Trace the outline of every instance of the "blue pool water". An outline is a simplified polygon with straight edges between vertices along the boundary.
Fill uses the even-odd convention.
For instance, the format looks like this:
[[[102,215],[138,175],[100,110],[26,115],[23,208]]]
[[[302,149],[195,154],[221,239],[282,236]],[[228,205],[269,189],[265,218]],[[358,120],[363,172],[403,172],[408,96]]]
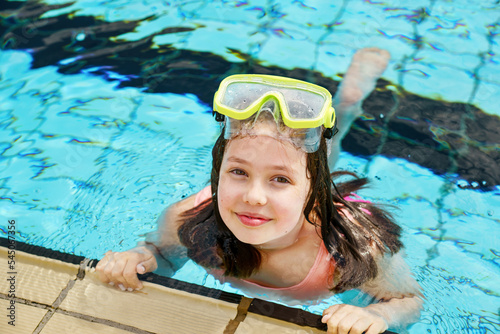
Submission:
[[[337,167],[368,176],[373,184],[360,195],[373,201],[397,205],[396,217],[403,228],[408,261],[427,298],[421,320],[410,329],[411,333],[495,333],[500,331],[499,311],[500,163],[500,37],[499,4],[495,1],[270,1],[84,1],[46,0],[36,4],[29,1],[0,1],[2,48],[0,52],[0,199],[0,235],[6,235],[7,219],[15,219],[19,241],[98,259],[107,249],[126,250],[155,228],[155,221],[164,207],[201,189],[207,184],[211,161],[210,151],[219,129],[211,117],[211,98],[221,77],[240,72],[281,74],[323,83],[334,89],[344,73],[355,50],[374,45],[391,51],[391,62],[375,93],[365,104],[366,114],[351,128]],[[183,280],[233,291],[231,286],[222,286],[190,262],[174,276]],[[302,305],[311,312],[320,312],[324,305]],[[327,302],[339,302],[339,296]]]

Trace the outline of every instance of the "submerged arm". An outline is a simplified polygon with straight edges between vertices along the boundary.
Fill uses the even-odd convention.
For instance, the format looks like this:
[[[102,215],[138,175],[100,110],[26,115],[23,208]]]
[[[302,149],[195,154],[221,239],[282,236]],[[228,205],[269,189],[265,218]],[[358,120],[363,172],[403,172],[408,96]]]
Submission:
[[[147,234],[145,241],[138,244],[138,247],[145,247],[154,254],[158,264],[166,263],[167,267],[160,265],[160,269],[162,269],[162,274],[170,276],[174,274],[188,260],[185,247],[181,243],[177,232],[183,221],[180,214],[194,207],[195,199],[196,194],[172,205],[165,210],[159,218],[157,222],[157,230]]]
[[[409,267],[399,253],[392,256],[378,257],[378,276],[362,285],[360,289],[364,292],[374,297],[379,302],[363,307],[341,304],[332,306],[324,311],[322,321],[328,324],[328,333],[360,333],[373,334],[382,332],[389,328],[398,330],[405,328],[419,319],[423,301],[420,286],[411,275]]]
[[[364,284],[361,289],[375,298],[380,302],[369,305],[365,309],[367,309],[383,317],[391,328],[404,328],[415,322],[419,319],[423,303],[423,296],[421,292],[421,287],[413,277],[408,266],[402,256],[399,253],[392,256],[387,256],[380,258],[378,262],[379,272],[376,278]]]
[[[393,255],[382,253],[377,244],[385,244],[381,240],[377,242],[370,242],[370,252],[377,265],[377,276],[357,288],[373,297],[377,302],[366,307],[360,307],[342,304],[332,306],[324,311],[322,321],[328,323],[328,332],[342,334],[364,333],[369,334],[381,333],[389,327],[395,329],[402,329],[415,322],[419,319],[423,303],[423,297],[420,286],[413,277],[408,266],[399,252]],[[341,208],[340,213],[348,218],[354,225],[358,225],[367,235],[371,235],[352,215],[348,210]]]

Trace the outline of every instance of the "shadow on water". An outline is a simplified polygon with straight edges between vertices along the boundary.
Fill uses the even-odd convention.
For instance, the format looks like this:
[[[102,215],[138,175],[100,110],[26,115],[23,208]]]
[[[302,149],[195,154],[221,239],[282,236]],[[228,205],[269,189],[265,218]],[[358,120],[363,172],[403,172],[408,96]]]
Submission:
[[[70,75],[84,71],[111,81],[120,80],[119,87],[137,87],[153,93],[164,93],[193,94],[208,105],[212,105],[212,98],[221,80],[226,76],[237,73],[256,73],[281,75],[314,82],[325,87],[334,93],[339,83],[312,70],[297,68],[289,70],[273,66],[262,66],[259,60],[235,50],[228,50],[242,61],[234,64],[217,55],[210,53],[176,49],[170,45],[162,46],[154,45],[153,38],[158,35],[182,33],[196,28],[168,28],[136,41],[122,41],[112,38],[133,31],[141,21],[106,22],[90,16],[74,16],[65,14],[57,17],[40,18],[46,12],[72,4],[46,5],[35,2],[0,1],[0,32],[2,49],[28,50],[33,56],[32,68],[38,68],[50,65],[57,66],[59,72]],[[464,178],[468,184],[460,183],[460,187],[487,190],[500,183],[500,132],[500,117],[485,113],[472,105],[434,100],[414,95],[387,81],[379,80],[377,88],[364,102],[365,114],[356,121],[343,143],[343,149],[353,154],[369,157],[380,154],[390,157],[399,157],[431,169],[438,175],[446,175],[452,183]]]

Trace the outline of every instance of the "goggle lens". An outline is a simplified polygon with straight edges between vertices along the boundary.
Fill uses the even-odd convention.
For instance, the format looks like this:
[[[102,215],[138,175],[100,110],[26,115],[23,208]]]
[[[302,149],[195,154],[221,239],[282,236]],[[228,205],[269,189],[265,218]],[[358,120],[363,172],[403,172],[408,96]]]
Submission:
[[[247,82],[235,82],[228,85],[221,101],[222,105],[234,110],[243,111],[250,107],[254,103],[262,99],[269,93],[276,93],[280,94],[283,98],[285,105],[280,107],[287,110],[290,118],[297,121],[315,119],[321,116],[325,103],[325,97],[317,93],[307,90],[297,89],[297,87],[291,88],[272,86],[268,84],[263,84]]]

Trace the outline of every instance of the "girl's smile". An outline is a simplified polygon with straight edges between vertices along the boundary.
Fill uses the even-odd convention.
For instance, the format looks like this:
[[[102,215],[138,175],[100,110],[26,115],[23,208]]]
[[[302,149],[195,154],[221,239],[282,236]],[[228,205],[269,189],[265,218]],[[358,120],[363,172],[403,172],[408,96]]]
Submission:
[[[257,227],[267,223],[268,222],[272,220],[268,218],[267,217],[252,213],[240,212],[242,213],[236,213],[242,224],[247,226],[250,227]]]
[[[240,241],[260,247],[279,249],[289,246],[296,241],[306,221],[303,212],[309,191],[310,185],[306,170],[306,153],[286,141],[282,141],[266,135],[257,135],[232,139],[228,144],[222,161],[218,191],[218,202],[220,214],[225,224]]]

